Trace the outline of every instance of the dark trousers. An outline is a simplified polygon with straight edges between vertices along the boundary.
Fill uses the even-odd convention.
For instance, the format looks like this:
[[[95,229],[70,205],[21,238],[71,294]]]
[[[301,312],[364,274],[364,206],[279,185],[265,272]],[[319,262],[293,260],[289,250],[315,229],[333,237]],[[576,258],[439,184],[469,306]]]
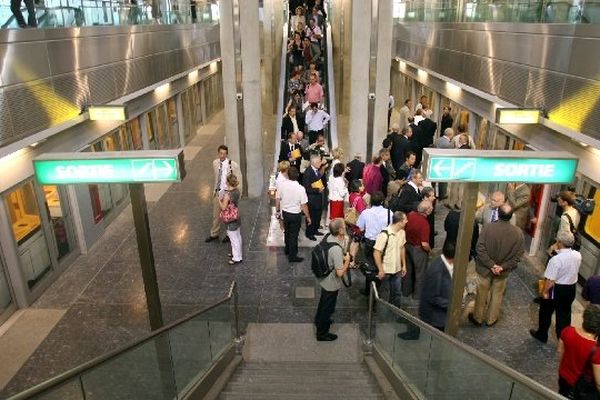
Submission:
[[[323,207],[323,197],[321,193],[317,195],[308,195],[308,207],[311,220],[311,224],[307,225],[306,232],[306,236],[314,236],[317,232],[320,225]]]
[[[448,183],[446,182],[439,182],[437,183],[438,187],[438,199],[442,200],[447,197],[447,193]]]
[[[548,331],[550,327],[552,314],[556,311],[556,334],[558,340],[563,329],[571,324],[571,306],[575,298],[576,292],[576,284],[571,285],[555,285],[553,289],[554,295],[554,299],[542,299],[540,304],[539,315],[539,324],[537,334],[540,339],[545,341],[548,337]]]
[[[331,317],[335,310],[338,295],[338,291],[328,291],[322,288],[321,289],[321,294],[314,323],[315,322],[317,333],[317,337],[322,336],[329,333],[329,329],[332,322]]]
[[[309,144],[312,144],[316,142],[318,135],[323,134],[323,129],[316,131],[308,131],[308,134]]]
[[[21,0],[11,0],[11,6],[10,4],[11,11],[15,17],[19,26],[23,27],[27,26],[21,11]],[[35,13],[34,3],[33,0],[24,0],[28,13],[28,23],[30,27],[36,27],[37,23]]]
[[[558,393],[563,396],[567,398],[571,398],[573,387],[570,385],[568,383],[565,379],[559,376],[559,380],[558,382],[559,386],[559,390]]]
[[[294,259],[297,257],[298,249],[298,237],[301,225],[302,219],[302,213],[290,213],[283,211],[282,213],[285,232],[284,231],[285,252],[288,256],[288,259]]]

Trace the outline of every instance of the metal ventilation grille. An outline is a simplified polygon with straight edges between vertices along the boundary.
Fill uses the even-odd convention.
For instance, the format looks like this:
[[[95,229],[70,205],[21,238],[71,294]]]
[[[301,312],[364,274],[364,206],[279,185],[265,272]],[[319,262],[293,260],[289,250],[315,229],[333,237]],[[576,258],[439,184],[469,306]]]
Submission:
[[[55,77],[52,80],[55,93],[59,98],[72,102],[79,109],[90,103],[91,98],[88,86],[87,75],[82,72],[77,72]]]
[[[518,105],[524,104],[527,90],[527,86],[529,78],[529,68],[515,64],[497,61],[496,60],[495,70],[502,75],[501,79],[500,90],[498,96]]]
[[[586,80],[569,78],[565,80],[564,96],[561,102],[559,110],[562,117],[573,124],[573,128],[579,128],[578,130],[595,138],[600,139],[600,134],[599,130],[600,124],[600,84],[594,84]]]
[[[532,69],[529,72],[528,89],[524,104],[527,107],[532,107],[537,108],[544,107],[547,111],[554,109],[560,105],[560,99],[562,98],[565,80],[563,75],[558,74],[554,74],[540,70]]]
[[[88,81],[91,98],[93,104],[103,104],[115,98],[116,94],[113,77],[114,73],[114,67],[110,64],[109,66],[101,67],[87,71]]]
[[[0,89],[0,142],[8,141],[12,139],[13,135],[12,122],[10,117],[10,113],[8,105],[4,91]]]
[[[47,109],[52,108],[50,100],[54,93],[52,87],[51,79],[47,79],[28,83],[5,91],[6,98],[10,100],[8,103],[12,123],[13,123],[13,139],[19,139],[23,136],[33,133],[50,124],[51,120]],[[17,126],[18,130],[14,129]]]

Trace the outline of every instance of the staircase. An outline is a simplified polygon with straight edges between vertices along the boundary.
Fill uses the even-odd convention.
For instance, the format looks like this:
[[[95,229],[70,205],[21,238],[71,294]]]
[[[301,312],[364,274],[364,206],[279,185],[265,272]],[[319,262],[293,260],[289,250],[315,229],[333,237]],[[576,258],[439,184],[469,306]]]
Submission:
[[[328,400],[339,399],[385,399],[377,382],[370,372],[365,363],[354,362],[340,363],[316,362],[242,362],[219,397],[223,400],[251,399],[288,399],[292,400],[299,399],[313,400],[318,399]]]

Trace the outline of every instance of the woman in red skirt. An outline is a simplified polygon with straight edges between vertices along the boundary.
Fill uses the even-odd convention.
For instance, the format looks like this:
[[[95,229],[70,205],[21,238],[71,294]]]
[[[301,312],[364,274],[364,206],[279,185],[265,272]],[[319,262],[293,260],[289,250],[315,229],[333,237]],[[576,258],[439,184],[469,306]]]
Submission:
[[[343,176],[345,169],[345,165],[341,162],[334,165],[333,170],[333,177],[329,179],[328,183],[329,201],[329,216],[330,220],[337,218],[344,218],[344,201],[347,199],[348,191],[345,180]]]

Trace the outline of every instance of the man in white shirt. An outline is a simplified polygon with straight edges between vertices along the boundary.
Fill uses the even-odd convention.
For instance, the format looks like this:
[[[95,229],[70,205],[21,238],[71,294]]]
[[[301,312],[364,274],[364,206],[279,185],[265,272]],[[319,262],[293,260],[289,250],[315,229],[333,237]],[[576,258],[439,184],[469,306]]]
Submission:
[[[304,259],[298,256],[298,237],[302,220],[302,212],[306,217],[307,221],[307,225],[310,225],[311,219],[307,206],[308,200],[305,188],[298,183],[299,174],[298,169],[294,167],[290,167],[288,171],[288,180],[281,182],[278,189],[276,197],[276,209],[279,217],[283,218],[284,228],[285,253],[288,257],[289,262],[300,262]]]
[[[329,122],[330,118],[329,114],[322,110],[318,108],[318,103],[310,103],[310,109],[306,113],[305,119],[306,125],[306,130],[308,130],[309,142],[311,144],[315,142],[319,134],[323,134],[323,130],[325,125]]]
[[[230,174],[234,174],[238,179],[239,184],[238,188],[242,193],[242,175],[239,165],[234,161],[228,159],[228,147],[224,145],[220,145],[218,148],[218,158],[213,161],[214,182],[213,199],[213,220],[209,238],[205,238],[205,242],[210,242],[216,240],[218,240],[222,223],[219,217],[221,209],[220,207],[219,200],[223,195],[227,187],[227,176]],[[230,242],[227,235],[223,240],[223,242]]]
[[[578,278],[578,274],[582,259],[581,254],[577,251],[572,249],[574,242],[574,237],[572,233],[560,231],[557,235],[557,254],[549,260],[544,276],[545,279],[539,311],[538,326],[537,330],[530,329],[531,336],[540,341],[546,344],[548,337],[548,333],[551,323],[552,314],[556,311],[556,334],[558,339],[563,329],[571,324],[571,307],[576,295],[576,286]]]

